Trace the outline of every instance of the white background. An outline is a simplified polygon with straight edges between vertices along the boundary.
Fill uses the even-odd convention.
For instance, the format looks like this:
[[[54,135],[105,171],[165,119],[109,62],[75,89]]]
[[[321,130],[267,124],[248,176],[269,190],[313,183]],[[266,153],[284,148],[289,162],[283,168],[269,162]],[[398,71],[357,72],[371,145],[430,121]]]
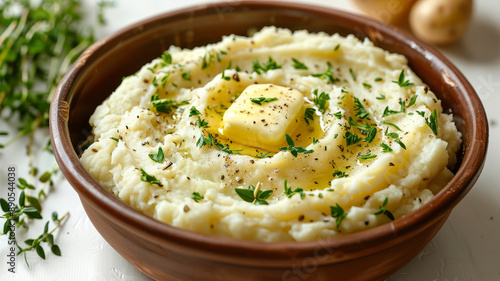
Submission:
[[[474,20],[468,33],[462,41],[452,46],[440,49],[465,75],[473,85],[483,101],[489,118],[490,130],[490,142],[488,156],[482,175],[473,189],[457,207],[441,230],[425,249],[407,265],[388,280],[500,280],[500,170],[498,165],[500,157],[500,18],[497,14],[500,10],[500,1],[490,0],[480,0],[475,2]],[[150,280],[118,255],[97,232],[87,217],[76,193],[60,175],[54,189],[50,190],[50,196],[44,203],[45,208],[43,214],[47,219],[54,210],[62,214],[70,211],[70,217],[60,231],[56,232],[56,240],[62,251],[62,258],[47,252],[47,260],[42,260],[34,253],[28,253],[29,269],[20,256],[16,263],[16,273],[12,274],[7,271],[6,256],[8,252],[6,236],[0,236],[0,280],[101,280],[105,281]],[[214,1],[190,0],[176,1],[142,0],[140,1],[120,1],[112,8],[107,10],[108,25],[97,32],[99,37],[108,35],[130,24],[153,15],[179,8]],[[0,151],[0,197],[6,197],[7,167],[13,165],[17,168],[19,176],[27,177],[28,170],[25,149],[26,139]],[[308,3],[357,12],[349,0],[315,0]],[[37,165],[44,171],[56,163],[50,154],[42,152]],[[18,238],[22,241],[35,235],[43,228],[43,222],[37,222],[31,229],[35,234],[18,231]],[[83,10],[92,18],[95,14],[95,7],[97,0],[85,0]],[[1,120],[0,131],[9,131],[11,136],[15,134],[16,127]],[[37,139],[45,141],[49,133],[45,131],[37,134]],[[7,138],[2,136],[0,143],[5,143]],[[46,143],[40,143],[41,148]]]

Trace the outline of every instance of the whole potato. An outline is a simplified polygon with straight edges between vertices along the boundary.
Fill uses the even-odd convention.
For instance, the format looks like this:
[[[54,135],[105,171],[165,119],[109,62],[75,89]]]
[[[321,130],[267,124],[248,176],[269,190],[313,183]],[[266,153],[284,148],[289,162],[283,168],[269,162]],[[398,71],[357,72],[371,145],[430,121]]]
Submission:
[[[397,24],[406,19],[411,8],[415,1],[416,0],[353,0],[360,10],[369,16],[377,20],[392,24]]]
[[[473,7],[473,0],[420,0],[415,4],[410,13],[410,26],[414,34],[422,40],[432,44],[436,44],[440,45],[452,43],[460,39],[467,30],[470,24]]]

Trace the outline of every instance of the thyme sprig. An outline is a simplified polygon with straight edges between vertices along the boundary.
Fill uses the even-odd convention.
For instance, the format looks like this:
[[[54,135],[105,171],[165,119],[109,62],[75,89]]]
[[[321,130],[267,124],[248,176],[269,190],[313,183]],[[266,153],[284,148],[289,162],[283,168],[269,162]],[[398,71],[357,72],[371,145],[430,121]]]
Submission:
[[[284,192],[287,197],[290,198],[295,194],[300,194],[301,199],[304,199],[305,195],[304,191],[302,188],[298,187],[296,187],[293,191],[291,186],[287,186],[287,181],[285,178],[284,185]]]
[[[261,183],[260,182],[256,185],[258,186],[251,185],[246,189],[235,188],[235,192],[237,193],[240,198],[247,202],[257,205],[269,205],[269,204],[266,200],[273,194],[273,190],[268,190],[264,191],[260,190]]]
[[[414,85],[414,83],[411,83],[409,80],[405,80],[404,68],[402,70],[399,77],[398,81],[392,81],[392,82],[397,84],[401,87],[408,87]]]
[[[383,214],[387,216],[390,220],[394,220],[395,219],[392,213],[386,209],[385,208],[385,207],[388,203],[388,198],[386,197],[382,205],[378,211],[374,213],[374,215],[378,215]]]
[[[314,150],[308,150],[303,147],[297,146],[295,146],[294,142],[291,136],[287,134],[285,135],[287,143],[290,146],[286,147],[282,147],[281,146],[280,151],[290,151],[291,154],[295,157],[299,156],[298,155],[298,153],[307,154],[314,152]]]

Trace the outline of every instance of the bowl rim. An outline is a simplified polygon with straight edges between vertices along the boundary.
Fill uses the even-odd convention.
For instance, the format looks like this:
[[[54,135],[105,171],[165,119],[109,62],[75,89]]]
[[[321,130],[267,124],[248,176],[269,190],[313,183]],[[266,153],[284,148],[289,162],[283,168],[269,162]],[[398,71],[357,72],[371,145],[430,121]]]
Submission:
[[[305,10],[316,13],[326,13],[340,18],[352,20],[365,26],[375,27],[383,32],[412,47],[415,51],[429,55],[443,63],[452,74],[464,94],[465,103],[476,121],[471,124],[470,130],[473,141],[465,148],[461,165],[452,180],[427,204],[405,216],[394,221],[363,231],[343,236],[312,241],[296,242],[267,242],[243,240],[200,233],[171,226],[139,212],[120,200],[100,186],[82,166],[69,138],[68,123],[70,95],[72,84],[78,77],[87,60],[105,44],[127,34],[132,34],[137,27],[169,17],[218,7],[223,2],[196,5],[157,15],[128,26],[96,42],[85,51],[71,67],[58,86],[52,101],[50,112],[50,130],[54,155],[62,171],[82,201],[93,200],[92,206],[97,206],[130,230],[139,232],[157,241],[171,240],[192,247],[202,245],[213,250],[222,248],[257,253],[261,256],[271,255],[275,251],[308,252],[320,246],[334,249],[359,245],[371,241],[381,241],[403,235],[407,235],[424,224],[434,223],[443,216],[447,216],[451,210],[466,194],[477,179],[484,164],[488,139],[488,125],[484,108],[476,92],[460,71],[436,49],[420,41],[410,34],[399,31],[392,27],[361,16],[319,5],[277,1],[237,1],[236,5],[253,7],[264,6],[298,10]]]

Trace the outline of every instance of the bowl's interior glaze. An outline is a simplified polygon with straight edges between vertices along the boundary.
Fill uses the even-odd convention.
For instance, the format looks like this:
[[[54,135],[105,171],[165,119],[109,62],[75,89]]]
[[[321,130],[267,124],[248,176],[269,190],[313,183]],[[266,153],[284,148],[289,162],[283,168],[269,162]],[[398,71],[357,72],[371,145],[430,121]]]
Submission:
[[[484,110],[477,95],[467,81],[456,68],[435,50],[410,36],[374,21],[334,10],[305,5],[279,2],[241,1],[239,5],[224,3],[199,6],[159,16],[134,25],[96,43],[83,54],[64,78],[54,97],[51,112],[51,131],[56,158],[64,174],[80,195],[86,208],[93,208],[91,213],[101,215],[118,226],[153,243],[172,246],[179,252],[190,250],[182,254],[241,264],[267,266],[285,266],[310,255],[319,246],[317,242],[285,243],[271,243],[262,248],[262,243],[217,237],[195,233],[165,225],[137,212],[102,189],[82,167],[77,158],[78,145],[92,132],[88,121],[95,108],[114,91],[124,77],[134,73],[143,65],[157,57],[172,44],[186,48],[190,48],[220,41],[222,36],[231,34],[246,35],[249,29],[259,29],[264,26],[273,25],[294,30],[306,29],[313,32],[339,33],[343,35],[353,34],[359,38],[369,38],[378,46],[389,51],[405,55],[409,61],[409,65],[436,94],[442,101],[444,109],[452,111],[459,129],[463,135],[463,143],[454,179],[427,206],[391,223],[360,233],[321,242],[322,246],[337,251],[321,263],[347,262],[356,265],[356,259],[371,256],[375,257],[385,249],[397,253],[399,244],[411,239],[415,243],[405,259],[387,259],[394,264],[387,264],[388,269],[376,276],[384,276],[396,270],[418,253],[439,229],[451,210],[470,189],[479,176],[485,157],[488,134],[488,127]],[[427,236],[418,237],[420,232],[425,232]],[[93,221],[100,219],[94,216]]]

